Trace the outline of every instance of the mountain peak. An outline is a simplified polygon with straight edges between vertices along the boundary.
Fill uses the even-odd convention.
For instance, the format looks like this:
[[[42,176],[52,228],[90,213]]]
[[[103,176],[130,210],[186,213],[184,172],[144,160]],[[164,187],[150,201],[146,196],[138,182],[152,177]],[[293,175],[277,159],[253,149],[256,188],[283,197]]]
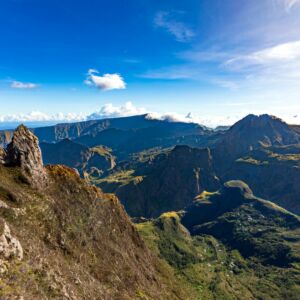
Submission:
[[[277,146],[300,143],[300,135],[290,126],[279,118],[271,115],[265,114],[257,116],[257,115],[250,114],[233,125],[224,135],[222,139],[217,146],[217,153],[223,157],[224,153],[231,159],[235,159],[240,156],[246,154],[250,151],[254,150],[263,146],[267,147],[272,146]]]
[[[288,127],[288,124],[286,123],[281,119],[277,117],[272,115],[266,114],[258,115],[250,114],[245,117],[233,125],[232,128],[244,126],[247,126],[256,128],[260,127],[262,128],[268,125],[273,123],[274,124],[276,123],[281,126]]]
[[[16,166],[20,167],[24,176],[29,180],[29,182],[36,186],[40,186],[44,181],[46,174],[43,166],[42,157],[41,151],[39,147],[39,143],[37,138],[25,125],[20,125],[15,131],[12,140],[8,145],[6,150],[5,161],[6,165]]]

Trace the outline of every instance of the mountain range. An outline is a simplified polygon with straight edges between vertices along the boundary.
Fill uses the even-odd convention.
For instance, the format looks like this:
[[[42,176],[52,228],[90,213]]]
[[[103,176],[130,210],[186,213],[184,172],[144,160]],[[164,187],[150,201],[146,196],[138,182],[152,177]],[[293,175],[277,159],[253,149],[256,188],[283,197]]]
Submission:
[[[20,125],[15,132],[1,131],[0,164],[0,262],[1,281],[0,298],[7,299],[168,299],[298,299],[300,288],[300,204],[299,200],[300,160],[300,131],[298,126],[288,124],[273,116],[265,115],[259,116],[249,115],[229,128],[214,130],[196,124],[153,120],[145,115],[139,116],[59,125],[29,130]]]

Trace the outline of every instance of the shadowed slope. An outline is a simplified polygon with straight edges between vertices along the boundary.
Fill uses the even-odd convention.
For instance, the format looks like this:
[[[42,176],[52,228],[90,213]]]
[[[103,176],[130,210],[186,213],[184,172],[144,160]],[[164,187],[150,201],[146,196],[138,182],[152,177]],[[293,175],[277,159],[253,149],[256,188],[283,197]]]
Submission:
[[[104,194],[98,188],[90,186],[72,169],[58,165],[45,168],[40,163],[38,171],[46,174],[44,189],[36,189],[32,182],[24,179],[23,165],[15,161],[14,165],[0,165],[0,258],[1,282],[0,298],[9,299],[24,297],[24,299],[99,299],[103,300],[120,299],[186,299],[175,287],[173,275],[159,263],[146,247],[116,197]],[[9,147],[5,154],[10,158],[12,153],[18,153],[22,150],[22,155],[18,157],[19,162],[28,161],[41,163],[37,143],[34,149],[23,146],[31,143],[31,136],[25,135],[21,144],[15,142],[13,147]],[[23,129],[16,132],[16,138]],[[37,173],[30,173],[33,178]]]

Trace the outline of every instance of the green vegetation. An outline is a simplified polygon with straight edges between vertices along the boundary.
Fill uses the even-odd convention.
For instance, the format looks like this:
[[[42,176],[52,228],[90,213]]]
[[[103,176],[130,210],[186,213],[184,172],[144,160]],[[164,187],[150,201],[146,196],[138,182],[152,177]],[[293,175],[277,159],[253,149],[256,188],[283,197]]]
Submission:
[[[22,297],[26,299],[127,299],[133,300],[144,299],[151,300],[162,299],[189,299],[183,288],[179,289],[171,268],[157,260],[144,245],[116,197],[104,194],[97,188],[87,185],[85,181],[80,179],[73,169],[61,166],[48,166],[47,171],[49,181],[46,188],[41,191],[33,188],[27,183],[20,180],[21,171],[17,168],[10,168],[0,165],[0,237],[3,230],[3,219],[8,225],[13,236],[19,240],[24,252],[22,260],[4,258],[0,251],[0,299],[18,299]]]
[[[297,299],[300,288],[300,270],[299,266],[292,269],[288,268],[280,268],[270,265],[264,265],[252,259],[246,259],[240,254],[238,250],[228,248],[223,243],[211,236],[205,235],[196,236],[192,238],[187,235],[185,236],[178,233],[183,229],[172,230],[162,229],[156,221],[136,225],[138,230],[141,234],[146,242],[149,248],[158,254],[162,260],[168,263],[173,269],[181,285],[189,290],[194,299],[263,299]],[[165,222],[174,224],[172,220],[163,219]],[[165,225],[168,229],[169,224]]]
[[[256,165],[267,165],[268,163],[268,161],[260,161],[255,159],[251,157],[242,157],[244,158],[240,158],[236,160],[236,162],[241,163],[246,163]]]
[[[108,147],[100,145],[98,146],[96,146],[89,149],[94,152],[99,154],[100,155],[104,156],[109,155],[111,155],[112,151],[112,149]]]
[[[232,180],[218,193],[203,192],[186,212],[173,212],[165,213],[157,219],[136,225],[148,246],[154,252],[173,269],[182,286],[188,288],[195,299],[298,299],[300,288],[300,222],[298,218],[274,204],[254,197],[246,184]],[[181,224],[187,224],[190,230],[186,228]]]

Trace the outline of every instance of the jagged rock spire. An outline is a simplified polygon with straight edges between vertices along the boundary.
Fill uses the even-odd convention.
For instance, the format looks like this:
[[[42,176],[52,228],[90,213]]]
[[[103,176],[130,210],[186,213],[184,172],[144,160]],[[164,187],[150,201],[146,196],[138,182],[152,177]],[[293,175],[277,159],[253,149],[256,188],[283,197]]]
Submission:
[[[11,143],[7,147],[6,151],[5,162],[7,165],[20,167],[24,176],[26,176],[31,183],[36,186],[41,186],[45,181],[46,177],[46,173],[43,166],[42,156],[37,137],[31,132],[24,125],[20,125],[15,131]]]

